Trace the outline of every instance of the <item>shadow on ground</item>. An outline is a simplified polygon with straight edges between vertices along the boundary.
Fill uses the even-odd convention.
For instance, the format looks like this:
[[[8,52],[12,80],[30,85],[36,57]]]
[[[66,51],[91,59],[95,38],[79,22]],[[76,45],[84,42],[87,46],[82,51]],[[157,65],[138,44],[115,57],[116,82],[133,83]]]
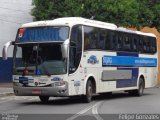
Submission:
[[[44,103],[43,104],[40,100],[38,101],[24,102],[19,104],[32,105],[53,105],[57,106],[64,105],[62,106],[66,105],[79,104],[84,104],[83,100],[81,96],[77,96],[75,97],[61,97],[57,98],[55,97],[51,97],[51,98],[48,102]],[[92,102],[95,101],[109,100],[113,100],[118,99],[128,98],[131,97],[129,98],[135,97],[139,98],[139,97],[131,95],[130,95],[127,93],[115,93],[111,94],[98,94],[93,96],[93,98]],[[149,93],[146,93],[142,96],[154,95],[150,93]]]

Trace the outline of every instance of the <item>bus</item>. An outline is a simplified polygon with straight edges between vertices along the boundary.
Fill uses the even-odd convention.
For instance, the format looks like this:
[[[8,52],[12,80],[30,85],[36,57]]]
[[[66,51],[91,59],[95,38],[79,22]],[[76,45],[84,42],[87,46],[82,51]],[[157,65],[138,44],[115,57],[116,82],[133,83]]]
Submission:
[[[3,59],[7,59],[7,53],[9,46],[14,45],[13,56],[13,88],[16,96],[38,96],[42,102],[47,102],[50,97],[63,97],[82,96],[82,99],[86,102],[91,102],[93,95],[98,94],[108,93],[116,91],[124,91],[137,96],[142,96],[145,88],[154,87],[157,83],[158,65],[156,37],[154,34],[137,31],[128,30],[128,29],[116,26],[115,24],[109,23],[77,17],[64,17],[46,21],[40,21],[23,24],[18,30],[15,41],[10,41],[4,45],[3,52]]]

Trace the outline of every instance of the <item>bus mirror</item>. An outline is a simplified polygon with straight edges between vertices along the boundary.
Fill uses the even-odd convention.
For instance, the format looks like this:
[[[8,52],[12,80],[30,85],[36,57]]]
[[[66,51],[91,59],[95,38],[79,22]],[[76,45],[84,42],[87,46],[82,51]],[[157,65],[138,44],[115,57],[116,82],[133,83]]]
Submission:
[[[62,56],[63,58],[67,58],[68,56],[68,52],[69,42],[67,41],[62,44],[61,45]]]
[[[7,56],[8,48],[15,43],[12,41],[7,42],[5,45],[4,45],[2,53],[3,57],[3,60],[7,60],[8,57]]]
[[[63,58],[67,58],[68,54],[68,45],[64,44],[62,44],[61,47],[62,52],[62,56]]]

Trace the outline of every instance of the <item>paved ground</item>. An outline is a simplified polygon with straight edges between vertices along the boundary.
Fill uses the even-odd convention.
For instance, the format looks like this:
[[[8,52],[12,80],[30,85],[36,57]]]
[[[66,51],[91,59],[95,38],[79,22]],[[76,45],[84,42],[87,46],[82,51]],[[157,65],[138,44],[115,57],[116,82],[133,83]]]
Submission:
[[[14,94],[13,93],[12,83],[0,83],[0,96],[10,95]]]
[[[0,87],[11,88],[12,87],[12,83],[11,82],[9,83],[0,83]]]
[[[12,95],[10,96],[4,96],[0,97],[0,113],[11,114],[15,114],[13,115],[20,114],[18,115],[27,114],[32,114],[32,116],[24,117],[25,116],[21,116],[19,117],[23,120],[28,119],[33,117],[35,120],[35,117],[43,118],[44,116],[48,118],[48,119],[45,120],[50,120],[49,118],[52,118],[52,120],[56,119],[57,120],[62,119],[73,120],[82,120],[86,119],[91,120],[100,120],[104,119],[109,118],[108,114],[116,114],[114,120],[120,120],[119,116],[121,117],[119,114],[151,114],[155,114],[160,113],[160,88],[153,88],[149,89],[145,89],[145,93],[144,96],[140,97],[135,97],[127,95],[129,94],[119,92],[115,94],[114,92],[112,96],[101,96],[99,95],[95,96],[93,102],[86,104],[88,103],[83,103],[80,98],[75,99],[65,98],[51,98],[49,102],[44,104],[45,103],[41,103],[38,97],[22,97]],[[123,120],[127,120],[125,119],[120,119]],[[35,114],[34,118],[33,114]],[[160,120],[160,116],[158,116],[159,118]],[[58,119],[58,117],[62,117],[60,118]]]

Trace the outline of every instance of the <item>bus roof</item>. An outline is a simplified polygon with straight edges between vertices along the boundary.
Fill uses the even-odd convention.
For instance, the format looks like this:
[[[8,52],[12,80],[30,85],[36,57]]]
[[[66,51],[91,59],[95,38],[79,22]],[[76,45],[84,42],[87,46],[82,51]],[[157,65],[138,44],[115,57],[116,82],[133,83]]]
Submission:
[[[22,27],[32,27],[47,26],[72,26],[78,24],[80,24],[90,26],[103,28],[108,29],[119,31],[122,31],[127,33],[131,33],[135,34],[148,36],[155,37],[157,37],[154,34],[150,33],[145,33],[143,32],[130,30],[126,28],[121,27],[117,27],[115,24],[104,22],[88,19],[80,17],[62,17],[64,18],[59,18],[52,20],[40,21],[28,23],[22,25]]]
[[[115,30],[118,31],[120,31],[128,33],[133,33],[134,34],[147,36],[156,37],[153,33],[147,33],[139,31],[135,31],[127,29],[128,28],[119,27]]]
[[[154,37],[156,37],[156,35],[152,33],[145,33],[140,31],[136,31],[137,34],[142,35]]]
[[[53,20],[41,21],[34,22],[23,24],[22,27],[31,27],[46,26],[54,26],[52,25],[57,26],[55,25],[60,26],[58,25],[62,26],[66,25],[68,26],[72,26],[78,24],[87,25],[91,26],[104,28],[113,29],[117,28],[117,26],[115,24],[103,22],[89,19],[87,19],[80,17],[65,17],[63,18],[58,18]]]

